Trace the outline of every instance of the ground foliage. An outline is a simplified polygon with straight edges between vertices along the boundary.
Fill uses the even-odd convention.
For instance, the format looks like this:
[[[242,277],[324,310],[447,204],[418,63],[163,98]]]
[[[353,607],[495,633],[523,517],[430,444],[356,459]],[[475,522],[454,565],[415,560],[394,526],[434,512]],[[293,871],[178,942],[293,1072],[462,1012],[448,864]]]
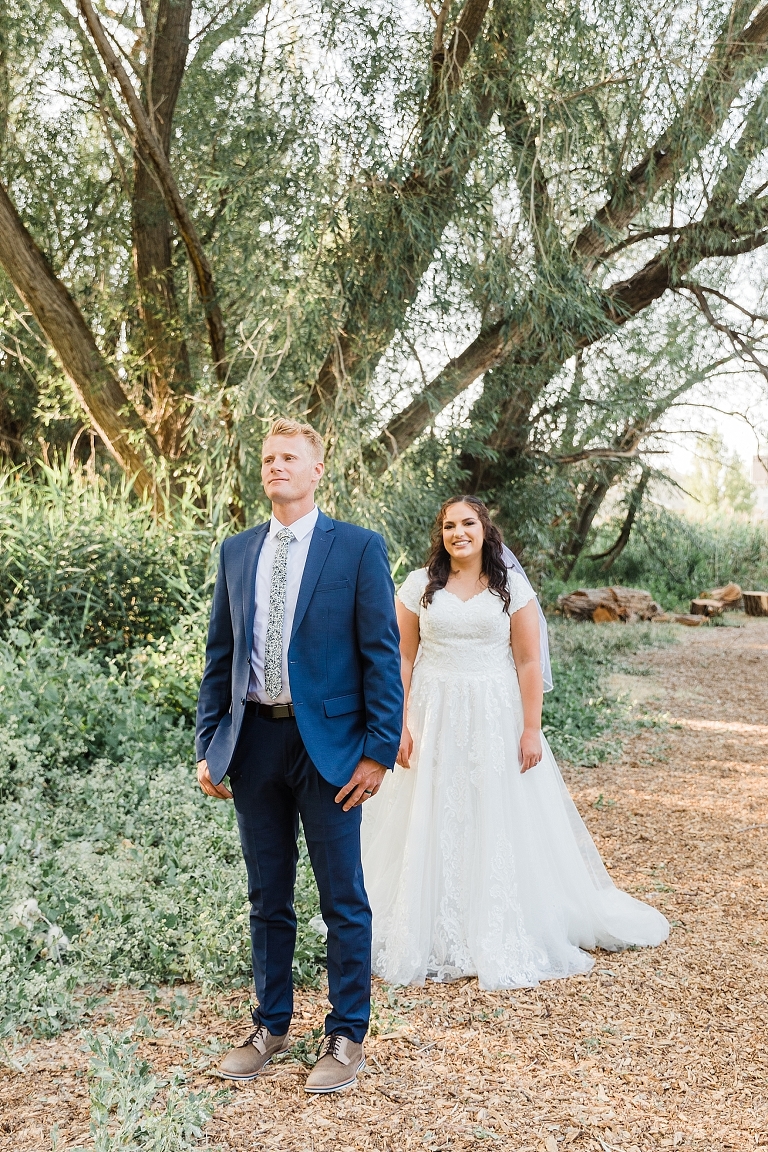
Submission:
[[[764,1147],[768,1121],[766,1092],[768,1003],[764,977],[766,874],[764,834],[768,803],[765,655],[767,621],[736,617],[738,627],[680,629],[681,645],[627,656],[622,683],[647,722],[628,737],[621,760],[566,770],[568,786],[613,878],[624,890],[658,907],[671,921],[670,940],[658,948],[596,954],[590,975],[507,992],[482,992],[472,980],[400,990],[374,979],[372,1030],[366,1043],[367,1067],[353,1093],[309,1100],[303,1087],[326,1007],[323,988],[298,990],[290,1050],[273,1063],[272,1074],[229,1094],[205,1130],[206,1145],[241,1151],[246,1143],[298,1152],[396,1152],[421,1147],[473,1152],[484,1146],[527,1152],[682,1149],[703,1152]],[[213,1069],[223,1049],[241,1041],[250,1023],[244,990],[210,996],[189,987],[149,993],[125,988],[107,999],[88,1024],[91,1031],[105,1029],[111,1071],[121,1061],[118,1087],[135,1096],[149,1080],[176,1082],[183,1076],[194,1095],[211,1087]],[[1,1147],[12,1152],[87,1145],[101,1070],[75,1030],[50,1039],[19,1035],[0,1052]],[[124,1044],[151,1068],[137,1075],[120,1051]],[[162,1116],[168,1083],[150,1107]],[[124,1133],[113,1103],[112,1130]],[[590,631],[624,632],[620,625]]]
[[[232,806],[208,802],[195,786],[189,702],[194,702],[205,632],[198,626],[190,645],[183,630],[165,643],[165,652],[178,641],[184,654],[187,688],[182,697],[173,661],[165,708],[163,689],[155,687],[165,665],[156,648],[134,651],[130,662],[120,667],[86,651],[74,651],[53,628],[35,634],[15,626],[0,644],[0,844],[0,899],[2,926],[0,1015],[3,1031],[26,1022],[45,1032],[72,1022],[87,1002],[82,985],[94,992],[109,983],[143,984],[195,979],[208,983],[249,983],[245,879]],[[295,965],[298,979],[316,979],[321,963],[320,941],[305,923],[318,910],[313,881],[303,854],[297,891],[302,921]]]

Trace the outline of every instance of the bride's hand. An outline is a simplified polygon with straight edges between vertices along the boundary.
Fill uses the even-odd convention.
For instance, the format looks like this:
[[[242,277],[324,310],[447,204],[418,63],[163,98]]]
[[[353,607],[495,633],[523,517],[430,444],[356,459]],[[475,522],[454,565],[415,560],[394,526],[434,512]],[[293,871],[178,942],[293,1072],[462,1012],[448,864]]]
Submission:
[[[409,760],[413,750],[413,741],[408,728],[405,725],[402,732],[400,746],[396,762],[406,769],[410,768]]]
[[[524,729],[521,739],[519,754],[521,766],[521,773],[524,773],[541,761],[542,755],[541,734],[539,730],[535,729]]]

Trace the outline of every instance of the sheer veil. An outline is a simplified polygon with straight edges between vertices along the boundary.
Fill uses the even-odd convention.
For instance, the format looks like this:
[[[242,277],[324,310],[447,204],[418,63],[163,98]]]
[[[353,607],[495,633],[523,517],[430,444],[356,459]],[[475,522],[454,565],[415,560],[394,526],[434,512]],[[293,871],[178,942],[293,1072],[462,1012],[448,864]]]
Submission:
[[[552,690],[553,685],[548,638],[548,631],[546,619],[537,596],[536,601],[540,624],[540,655],[543,683],[545,692]],[[507,567],[512,569],[523,577],[530,586],[530,582],[523,567],[512,551],[504,544],[502,550],[503,559]]]

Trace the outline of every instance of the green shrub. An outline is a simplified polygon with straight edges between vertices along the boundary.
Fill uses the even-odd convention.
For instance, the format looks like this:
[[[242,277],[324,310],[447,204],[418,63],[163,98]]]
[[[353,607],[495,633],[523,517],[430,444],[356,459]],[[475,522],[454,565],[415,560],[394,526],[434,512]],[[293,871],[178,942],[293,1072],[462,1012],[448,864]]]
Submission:
[[[745,588],[768,588],[768,525],[735,516],[697,522],[655,506],[648,506],[638,517],[628,544],[610,569],[604,570],[601,563],[582,557],[575,568],[567,587],[615,584],[647,589],[667,609],[687,610],[690,599],[711,588],[733,581]],[[601,527],[589,550],[597,554],[607,548],[617,537],[620,525],[614,521]]]
[[[86,1034],[85,1038],[92,1055],[89,1065],[89,1081],[91,1112],[90,1135],[94,1152],[112,1152],[120,1148],[153,1152],[187,1152],[198,1147],[204,1126],[210,1119],[218,1102],[229,1095],[227,1091],[194,1093],[185,1087],[183,1073],[175,1071],[169,1080],[156,1076],[147,1062],[137,1056],[137,1046],[130,1031],[120,1037],[110,1033]],[[72,1152],[86,1152],[81,1148]]]
[[[146,668],[158,679],[164,667],[156,644],[146,655],[138,651],[124,668],[70,648],[53,631],[32,633],[14,627],[0,649],[0,1033],[25,1023],[48,1033],[75,1019],[82,1003],[82,987],[122,983],[143,984],[198,980],[206,984],[248,985],[250,966],[245,876],[232,805],[203,797],[194,778],[192,729],[187,705],[197,689],[198,666],[191,661],[185,678],[171,660],[168,682],[149,692]],[[302,849],[296,898],[300,924],[295,973],[300,980],[315,981],[322,967],[324,946],[307,924],[318,911],[317,895],[306,854]],[[200,628],[179,624],[180,644],[187,645]]]
[[[70,641],[114,653],[151,638],[165,635],[181,616],[205,600],[214,573],[214,531],[181,505],[170,524],[155,523],[146,507],[136,502],[125,489],[113,490],[65,468],[46,468],[33,480],[21,472],[0,473],[0,597],[6,629],[22,610],[27,621],[40,628],[52,617]]]

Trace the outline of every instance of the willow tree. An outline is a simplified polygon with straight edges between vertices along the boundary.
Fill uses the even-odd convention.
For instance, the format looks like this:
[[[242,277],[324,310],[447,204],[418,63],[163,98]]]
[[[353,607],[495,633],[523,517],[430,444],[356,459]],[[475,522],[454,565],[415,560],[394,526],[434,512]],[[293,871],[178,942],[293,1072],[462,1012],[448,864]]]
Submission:
[[[544,521],[564,572],[579,555],[604,496],[617,481],[629,482],[627,517],[647,487],[649,440],[686,391],[735,358],[762,372],[762,247],[768,237],[764,188],[768,62],[768,5],[751,3],[662,5],[476,0],[411,5],[313,0],[147,1],[127,4],[119,15],[92,0],[45,0],[31,12],[24,0],[0,3],[3,142],[0,262],[29,315],[7,293],[14,339],[5,341],[6,368],[19,392],[64,395],[34,341],[40,332],[60,363],[89,425],[144,492],[159,473],[203,474],[234,465],[249,502],[253,437],[278,407],[307,415],[327,433],[339,505],[370,502],[392,521],[416,491],[456,482],[488,495],[520,542],[530,547]]]

